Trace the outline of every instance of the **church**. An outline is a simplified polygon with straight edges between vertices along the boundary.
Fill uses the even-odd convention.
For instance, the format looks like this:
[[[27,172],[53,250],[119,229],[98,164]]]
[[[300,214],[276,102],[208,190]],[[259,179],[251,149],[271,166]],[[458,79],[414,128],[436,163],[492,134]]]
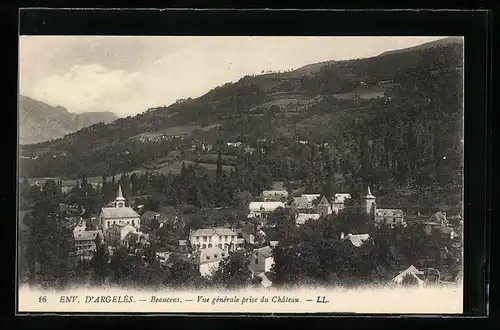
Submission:
[[[99,217],[99,222],[103,230],[107,229],[114,225],[130,225],[134,227],[138,230],[140,230],[140,218],[139,214],[130,207],[126,207],[126,200],[123,196],[121,186],[119,184],[118,189],[117,196],[111,206],[112,207],[102,207]]]
[[[393,227],[397,225],[401,225],[405,226],[404,215],[402,209],[383,209],[377,207],[376,198],[371,192],[369,185],[367,191],[367,195],[362,198],[366,213],[372,215],[374,219],[375,225],[384,224]]]

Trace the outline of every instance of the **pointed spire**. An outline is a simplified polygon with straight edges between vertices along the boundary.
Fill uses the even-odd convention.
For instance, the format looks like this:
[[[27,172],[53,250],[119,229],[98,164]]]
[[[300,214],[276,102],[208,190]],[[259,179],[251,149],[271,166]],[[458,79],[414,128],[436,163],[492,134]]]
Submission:
[[[374,198],[376,197],[372,195],[371,192],[370,186],[368,184],[367,193],[367,194],[365,198]]]
[[[118,185],[118,190],[116,200],[125,200],[122,193],[121,184]]]

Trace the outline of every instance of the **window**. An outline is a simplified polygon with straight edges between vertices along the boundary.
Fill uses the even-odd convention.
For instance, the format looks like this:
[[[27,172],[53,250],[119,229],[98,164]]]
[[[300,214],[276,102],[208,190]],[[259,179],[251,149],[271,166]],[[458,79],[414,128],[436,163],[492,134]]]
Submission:
[[[135,221],[133,220],[132,220],[132,225],[136,226],[135,225]]]
[[[218,247],[222,248],[222,244],[218,244]]]
[[[212,237],[210,236],[208,238],[210,243],[212,241]]]
[[[200,241],[200,237],[198,235],[196,238],[197,243],[198,242]]]
[[[204,244],[203,243],[202,248],[206,248],[206,244]]]
[[[214,254],[214,258],[217,258],[219,256],[216,254]]]
[[[205,236],[203,236],[203,242],[207,242],[207,237]]]
[[[227,243],[228,238],[227,234],[225,237],[224,235],[224,241],[226,241]]]
[[[258,264],[259,263],[259,259],[257,258],[255,258],[255,264]]]
[[[211,248],[212,246],[212,244],[210,242],[208,245],[208,248]]]

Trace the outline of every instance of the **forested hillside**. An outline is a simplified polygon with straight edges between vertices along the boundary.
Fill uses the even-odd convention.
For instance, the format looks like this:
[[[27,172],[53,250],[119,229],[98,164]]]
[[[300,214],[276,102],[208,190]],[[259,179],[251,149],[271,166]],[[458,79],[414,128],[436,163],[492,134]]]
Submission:
[[[85,175],[89,177],[130,172],[175,173],[174,165],[181,163],[204,164],[203,168],[193,171],[201,176],[188,179],[199,185],[202,177],[209,183],[210,164],[226,165],[238,190],[247,189],[249,180],[256,191],[270,181],[301,181],[312,191],[351,191],[358,194],[365,183],[370,183],[378,193],[393,201],[403,197],[406,203],[435,206],[441,203],[458,207],[461,199],[462,171],[462,45],[459,39],[363,59],[323,63],[288,72],[244,77],[237,82],[217,87],[200,98],[183,100],[167,107],[155,108],[133,117],[121,118],[110,124],[99,123],[53,141],[27,146],[20,153],[33,159],[21,159],[21,177],[48,177],[77,178]],[[242,142],[242,147],[228,147],[227,142]],[[179,180],[171,178],[161,181],[172,183]],[[220,172],[216,184],[223,185]],[[253,153],[246,152],[245,147],[256,149]]]

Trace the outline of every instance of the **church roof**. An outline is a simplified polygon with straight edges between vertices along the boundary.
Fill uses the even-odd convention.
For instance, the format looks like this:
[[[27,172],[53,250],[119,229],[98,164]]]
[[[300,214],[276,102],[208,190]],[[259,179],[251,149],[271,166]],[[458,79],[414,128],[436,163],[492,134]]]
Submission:
[[[138,218],[140,217],[138,213],[131,208],[129,207],[122,207],[118,208],[110,207],[106,207],[102,208],[102,217],[106,219],[110,219],[129,218]]]

